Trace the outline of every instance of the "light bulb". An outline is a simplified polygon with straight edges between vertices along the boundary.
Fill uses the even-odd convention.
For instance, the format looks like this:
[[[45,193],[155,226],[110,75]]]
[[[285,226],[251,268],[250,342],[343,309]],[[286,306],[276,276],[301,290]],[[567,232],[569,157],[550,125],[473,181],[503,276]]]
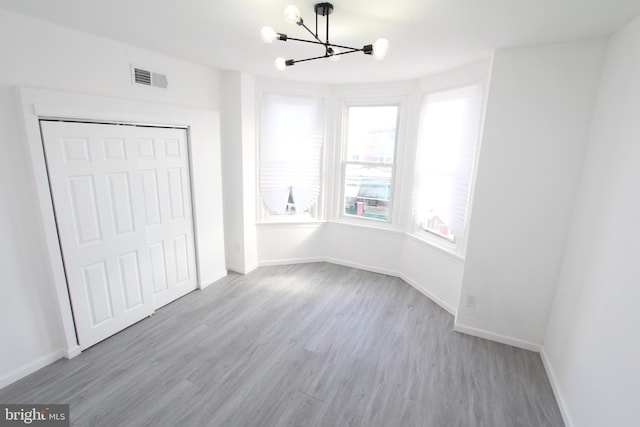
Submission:
[[[295,5],[290,5],[285,8],[284,12],[285,20],[290,23],[293,24],[297,23],[301,20],[300,11]]]
[[[277,35],[277,34],[270,26],[266,26],[261,29],[261,37],[263,41],[267,43],[271,43],[276,39]]]
[[[336,48],[332,48],[332,52],[333,51],[330,57],[330,60],[334,62],[337,62],[340,58],[341,56],[339,55],[340,51]]]
[[[378,60],[383,60],[386,55],[389,49],[389,43],[387,39],[381,38],[380,37],[373,45],[373,56]]]
[[[285,70],[286,66],[285,58],[279,57],[275,60],[275,66],[278,70],[282,71]]]

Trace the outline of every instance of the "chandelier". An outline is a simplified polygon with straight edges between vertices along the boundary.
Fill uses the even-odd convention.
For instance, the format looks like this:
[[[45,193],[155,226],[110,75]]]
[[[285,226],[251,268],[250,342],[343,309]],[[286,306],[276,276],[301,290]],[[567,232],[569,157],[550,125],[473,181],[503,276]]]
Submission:
[[[275,65],[277,69],[282,70],[297,63],[327,58],[336,61],[343,55],[356,52],[362,52],[367,55],[371,55],[376,59],[381,60],[385,57],[389,47],[388,41],[384,38],[378,39],[375,43],[366,45],[361,48],[350,47],[331,43],[329,40],[329,16],[333,11],[333,5],[330,3],[318,3],[314,5],[315,17],[315,32],[310,29],[304,22],[300,14],[300,10],[296,6],[292,5],[285,8],[284,15],[287,22],[303,27],[307,32],[313,36],[314,40],[309,40],[291,37],[283,33],[278,33],[268,26],[262,28],[261,33],[262,40],[267,43],[271,43],[276,39],[282,41],[295,41],[324,46],[324,55],[295,60],[280,57],[275,60]],[[321,40],[318,33],[318,22],[319,16],[324,16],[326,20],[325,41]]]

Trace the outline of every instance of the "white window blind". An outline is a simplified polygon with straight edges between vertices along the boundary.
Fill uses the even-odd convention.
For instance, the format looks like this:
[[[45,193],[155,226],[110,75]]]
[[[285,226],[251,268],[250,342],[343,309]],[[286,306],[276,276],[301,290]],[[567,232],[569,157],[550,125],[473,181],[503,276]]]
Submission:
[[[471,180],[473,175],[476,149],[478,140],[481,106],[481,89],[479,84],[425,95],[422,106],[416,167],[417,181],[416,189],[417,193],[416,220],[421,228],[454,243],[460,242],[463,236],[469,204]]]
[[[260,123],[259,146],[259,182],[261,198],[271,214],[291,214],[308,212],[318,201],[321,185],[322,148],[323,142],[323,104],[321,99],[302,97],[268,94],[263,97]]]

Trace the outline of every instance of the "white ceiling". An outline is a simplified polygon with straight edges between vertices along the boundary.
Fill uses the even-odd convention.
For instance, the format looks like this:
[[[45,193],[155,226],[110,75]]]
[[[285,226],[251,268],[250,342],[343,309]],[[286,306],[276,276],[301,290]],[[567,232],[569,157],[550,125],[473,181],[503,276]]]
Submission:
[[[324,60],[298,64],[282,72],[276,70],[272,63],[277,56],[297,59],[324,54],[321,47],[292,42],[265,44],[260,39],[259,30],[266,25],[293,37],[307,38],[303,28],[284,22],[283,8],[292,2],[298,6],[306,23],[314,29],[313,0],[0,0],[0,7],[62,25],[219,69],[241,70],[260,76],[270,76],[295,80],[334,83],[349,83],[408,79],[424,76],[488,57],[492,50],[507,47],[568,41],[607,36],[640,14],[640,0],[333,0],[334,11],[330,18],[331,42],[360,47],[384,36],[390,43],[390,50],[384,62],[358,53],[344,56],[337,64]]]

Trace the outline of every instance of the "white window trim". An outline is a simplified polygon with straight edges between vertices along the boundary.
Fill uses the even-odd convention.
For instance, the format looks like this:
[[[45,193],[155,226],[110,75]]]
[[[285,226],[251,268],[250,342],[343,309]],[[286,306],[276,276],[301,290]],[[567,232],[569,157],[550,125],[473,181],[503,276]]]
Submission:
[[[335,204],[333,211],[333,222],[368,227],[381,230],[400,230],[400,211],[402,193],[400,189],[402,181],[402,176],[403,161],[404,141],[406,137],[406,118],[409,106],[409,98],[406,94],[401,96],[369,97],[357,97],[340,98],[338,104],[340,113],[336,136],[336,154],[334,161],[337,175],[333,200]],[[352,215],[344,214],[344,200],[346,165],[350,163],[359,163],[345,160],[347,147],[346,134],[348,122],[347,113],[349,107],[374,107],[377,106],[397,106],[398,110],[394,148],[394,160],[392,166],[391,195],[388,220],[365,218]],[[379,164],[382,166],[390,164]]]
[[[471,174],[468,204],[462,239],[454,243],[447,239],[425,229],[416,222],[413,214],[415,207],[411,204],[411,220],[408,234],[418,240],[426,243],[458,257],[465,258],[469,236],[478,166],[481,148],[486,110],[486,101],[488,90],[488,76],[483,74],[475,73],[470,77],[458,79],[446,84],[436,85],[422,89],[420,93],[420,100],[418,108],[418,128],[420,124],[421,109],[424,101],[428,95],[462,88],[474,85],[478,85],[480,89],[480,118],[473,167]],[[412,191],[415,190],[417,175],[415,171],[417,166],[415,158],[413,168]],[[414,151],[417,153],[419,132],[416,136]]]
[[[301,93],[297,91],[290,92],[282,90],[258,89],[256,93],[256,112],[255,139],[256,143],[255,158],[255,182],[256,224],[290,224],[326,222],[326,203],[327,197],[326,193],[327,185],[327,161],[329,141],[328,142],[330,120],[329,122],[330,110],[329,106],[330,98],[312,93]],[[261,140],[260,129],[261,117],[265,95],[285,96],[321,99],[323,107],[323,136],[320,185],[320,194],[316,203],[309,212],[289,214],[271,214],[263,201],[260,192],[260,148]]]

